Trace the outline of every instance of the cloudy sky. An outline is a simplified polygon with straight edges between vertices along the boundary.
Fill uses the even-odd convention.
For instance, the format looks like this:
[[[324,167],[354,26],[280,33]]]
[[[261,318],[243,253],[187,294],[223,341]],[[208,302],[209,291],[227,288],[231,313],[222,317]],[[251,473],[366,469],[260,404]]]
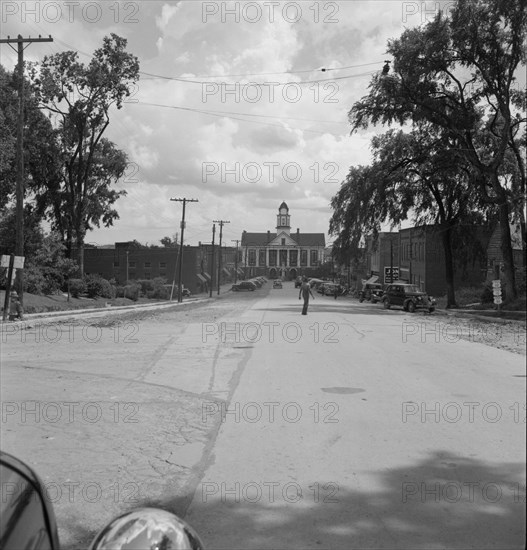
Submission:
[[[128,39],[128,50],[140,59],[141,79],[121,111],[113,110],[106,136],[127,152],[131,165],[119,186],[129,193],[117,203],[120,218],[112,228],[89,232],[86,241],[101,244],[134,239],[152,244],[179,230],[182,206],[169,198],[186,197],[200,200],[187,206],[185,243],[210,242],[213,219],[230,220],[224,228],[224,240],[239,239],[242,231],[274,231],[278,205],[285,199],[290,209],[292,230],[327,233],[331,211],[329,203],[351,165],[369,163],[369,142],[374,130],[350,136],[347,114],[352,104],[366,93],[371,74],[383,69],[387,39],[398,37],[405,28],[422,24],[432,17],[440,2],[363,1],[235,2],[167,1],[4,1],[0,2],[2,35],[53,36],[54,43],[34,43],[25,50],[26,60],[37,61],[44,56],[66,50],[78,50],[80,62],[89,62],[90,54],[102,44],[103,37],[113,32]],[[1,45],[1,63],[12,71],[17,55],[6,45]]]

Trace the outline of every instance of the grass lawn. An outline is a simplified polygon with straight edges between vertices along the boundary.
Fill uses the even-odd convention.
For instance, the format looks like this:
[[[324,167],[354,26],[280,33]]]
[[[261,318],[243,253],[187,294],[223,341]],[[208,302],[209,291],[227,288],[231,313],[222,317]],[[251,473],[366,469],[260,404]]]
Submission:
[[[460,309],[469,310],[473,310],[474,312],[491,316],[508,317],[515,319],[524,319],[526,312],[526,297],[525,292],[514,301],[502,306],[503,311],[514,312],[514,314],[508,315],[498,310],[496,305],[492,303],[481,303],[481,299],[482,289],[478,287],[472,287],[457,289],[455,293],[457,303]],[[436,297],[438,309],[446,309],[447,300],[446,296]]]

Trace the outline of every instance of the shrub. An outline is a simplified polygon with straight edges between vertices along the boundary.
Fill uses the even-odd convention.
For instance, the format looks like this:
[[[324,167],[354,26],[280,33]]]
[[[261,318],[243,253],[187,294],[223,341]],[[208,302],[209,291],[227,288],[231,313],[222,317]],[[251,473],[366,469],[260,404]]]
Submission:
[[[137,280],[136,283],[140,286],[140,290],[142,295],[146,296],[149,291],[153,291],[154,289],[154,281],[149,279],[144,279],[140,280]]]
[[[88,296],[91,298],[102,297],[106,298],[111,299],[115,297],[115,290],[109,281],[99,276],[100,275],[91,274],[86,276],[86,283]]]
[[[163,286],[157,286],[151,291],[147,292],[147,296],[148,298],[157,299],[168,300],[170,293],[169,289]]]
[[[29,293],[38,295],[43,294],[46,286],[46,281],[42,272],[38,267],[34,266],[28,266],[24,271],[24,290]]]
[[[87,291],[87,285],[83,279],[69,279],[69,288],[71,295],[75,298],[79,298],[81,294],[85,294]]]
[[[138,300],[141,287],[139,284],[129,284],[125,285],[124,290],[124,297],[130,299],[134,301]]]

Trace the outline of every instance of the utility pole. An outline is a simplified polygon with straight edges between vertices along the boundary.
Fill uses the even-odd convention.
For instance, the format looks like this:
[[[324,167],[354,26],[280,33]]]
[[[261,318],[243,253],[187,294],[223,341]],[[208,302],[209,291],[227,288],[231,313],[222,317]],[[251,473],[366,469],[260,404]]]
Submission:
[[[185,224],[185,218],[186,202],[199,202],[199,199],[175,198],[170,198],[171,201],[179,202],[183,203],[182,215],[181,226],[181,239],[180,243],[179,266],[179,271],[178,294],[178,302],[182,302],[182,277],[183,255],[184,232]]]
[[[25,49],[24,43],[43,42],[52,42],[53,40],[49,34],[49,38],[42,38],[39,34],[39,38],[24,38],[19,34],[17,38],[0,39],[0,43],[7,43],[18,55],[19,91],[19,103],[17,131],[17,173],[16,196],[16,233],[15,256],[24,256],[24,215],[23,210],[24,188],[24,159],[23,150],[24,128],[24,57],[23,53]],[[23,268],[17,269],[17,283],[19,299],[23,307]],[[17,43],[16,49],[10,44]]]
[[[389,282],[390,282],[391,285],[394,281],[393,260],[393,242],[392,235],[390,235],[390,267],[391,277]]]
[[[220,227],[219,248],[218,274],[217,287],[217,293],[219,296],[220,292],[220,281],[221,273],[222,253],[221,249],[222,241],[222,229],[224,224],[229,223],[230,223],[230,221],[224,220],[214,220],[214,223],[218,223]]]
[[[231,240],[231,241],[236,243],[235,262],[235,284],[237,284],[237,279],[238,271],[237,273],[238,265],[238,243],[241,241],[239,240]]]
[[[215,233],[216,227],[214,222],[213,226],[212,241],[212,248],[211,269],[211,280],[209,293],[209,297],[212,297],[213,291],[214,282],[215,274],[215,268],[214,264],[215,258]]]

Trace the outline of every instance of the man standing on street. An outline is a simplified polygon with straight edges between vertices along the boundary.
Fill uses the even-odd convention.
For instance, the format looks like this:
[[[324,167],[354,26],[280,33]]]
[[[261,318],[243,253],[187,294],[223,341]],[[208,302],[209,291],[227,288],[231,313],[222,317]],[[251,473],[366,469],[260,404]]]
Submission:
[[[309,302],[309,296],[311,295],[312,298],[315,299],[314,295],[312,294],[311,289],[306,277],[303,277],[303,281],[300,289],[299,296],[299,301],[303,296],[304,302],[302,311],[302,315],[307,315],[307,313]]]

